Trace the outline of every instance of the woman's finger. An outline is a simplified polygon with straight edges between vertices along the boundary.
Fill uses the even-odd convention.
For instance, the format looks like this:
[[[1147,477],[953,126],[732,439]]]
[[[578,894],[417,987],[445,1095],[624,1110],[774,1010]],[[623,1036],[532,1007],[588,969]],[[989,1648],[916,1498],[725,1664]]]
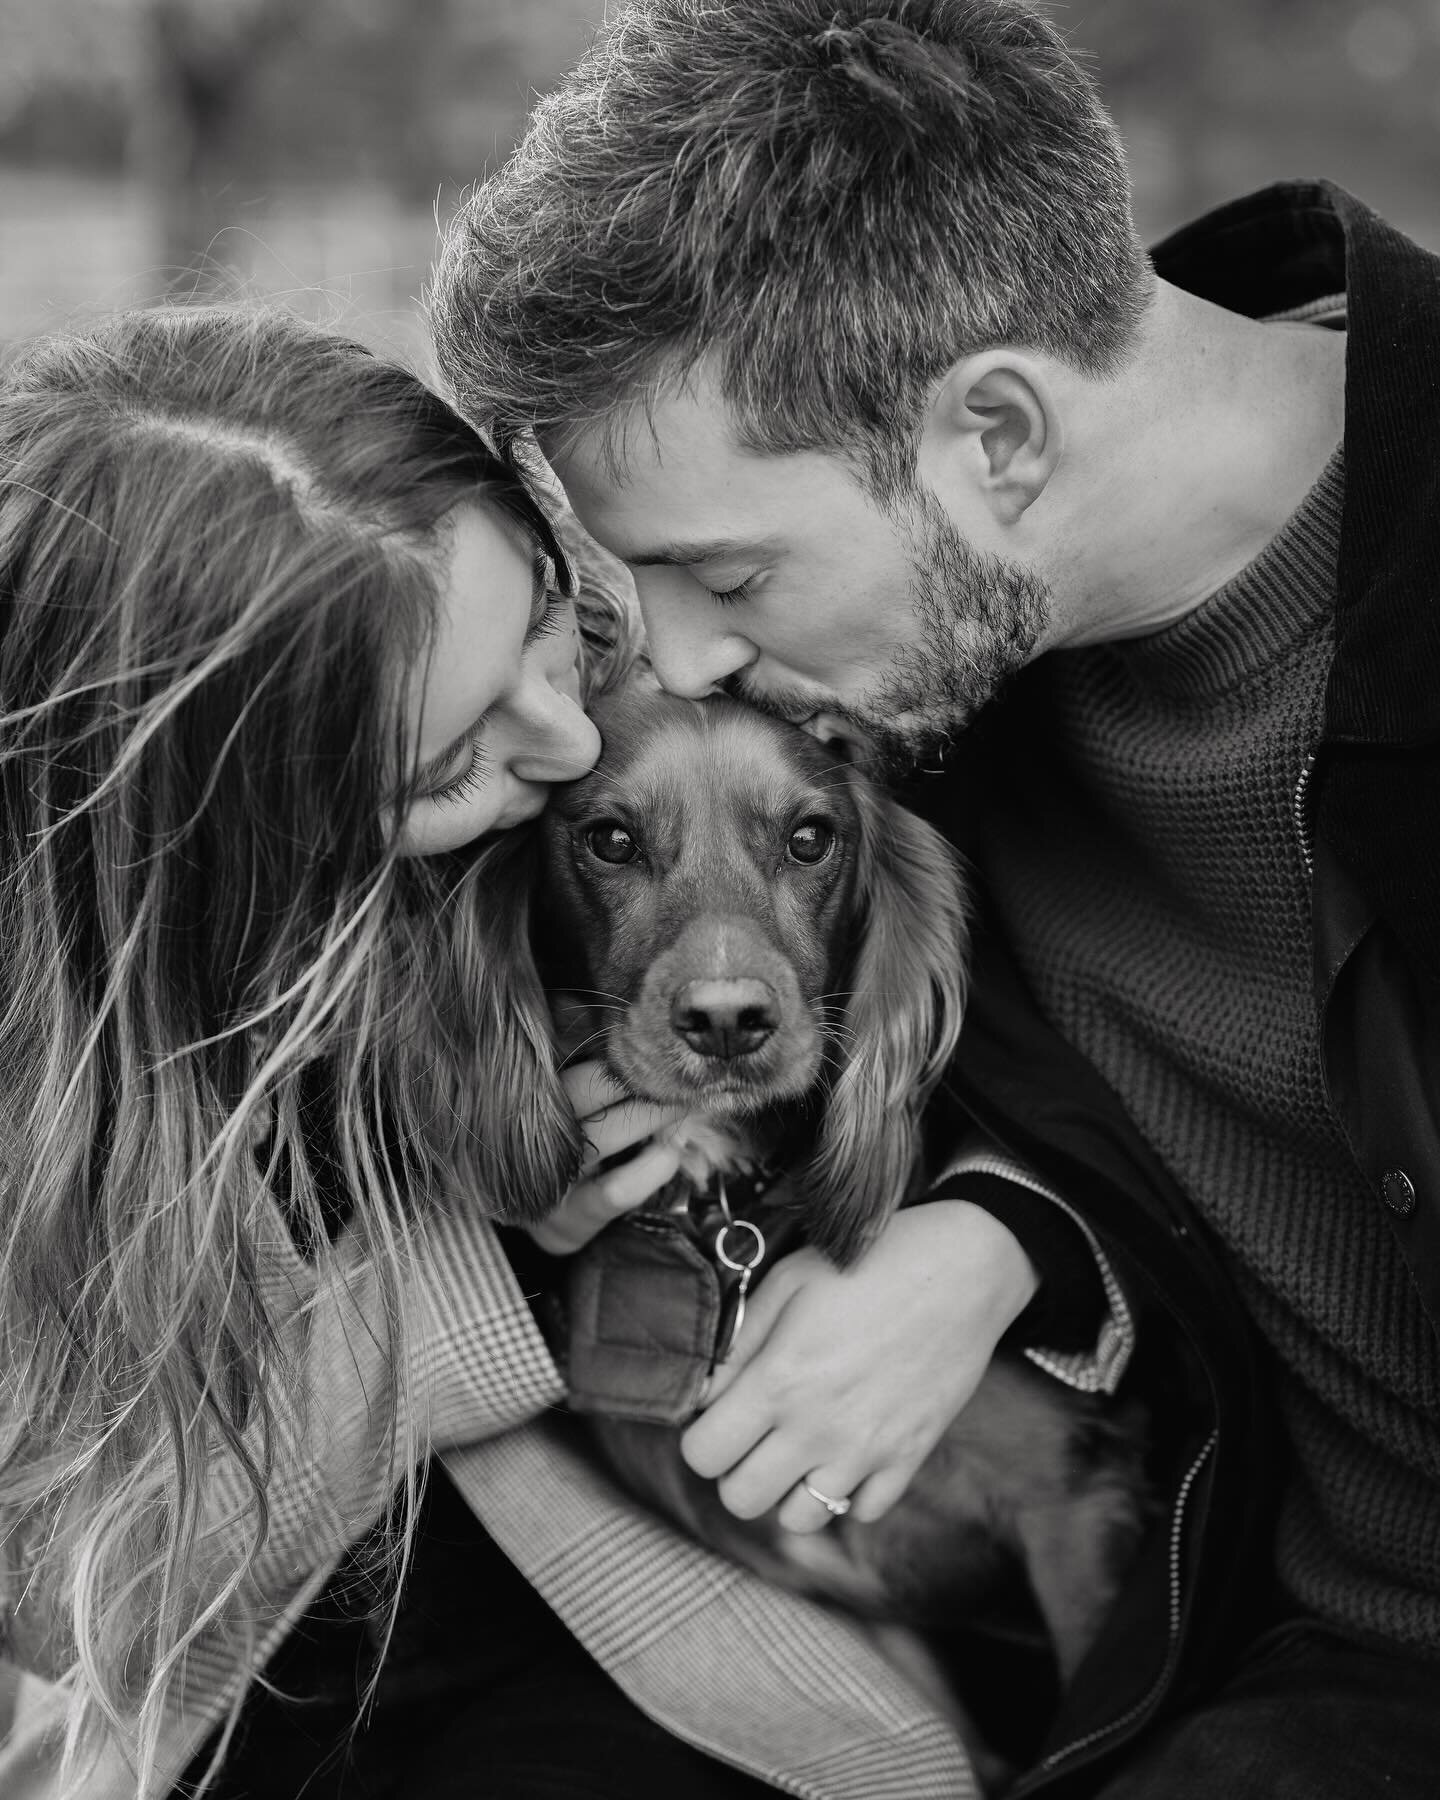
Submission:
[[[587,1146],[582,1163],[582,1172],[589,1173],[608,1160],[661,1133],[688,1116],[684,1106],[669,1107],[646,1101],[628,1100],[617,1104],[604,1111],[581,1119],[581,1130]]]
[[[703,1477],[716,1478],[724,1475],[746,1457],[769,1432],[773,1422],[767,1411],[748,1405],[734,1395],[730,1396],[701,1414],[682,1434],[680,1445],[683,1458],[692,1470]]]
[[[607,1071],[603,1063],[591,1060],[570,1065],[561,1071],[561,1081],[576,1115],[583,1119],[627,1098],[625,1091]]]
[[[856,1489],[853,1496],[852,1516],[862,1523],[873,1523],[885,1515],[909,1489],[920,1465],[907,1462],[898,1462],[887,1466],[869,1475]]]
[[[769,1511],[784,1499],[799,1479],[795,1447],[779,1433],[770,1432],[760,1440],[748,1454],[717,1481],[718,1495],[728,1510],[739,1519],[754,1519]]]
[[[743,1318],[730,1346],[725,1360],[713,1370],[705,1389],[701,1404],[708,1409],[727,1392],[741,1373],[764,1347],[793,1290],[782,1260],[752,1295],[748,1296]]]
[[[581,1174],[589,1174],[604,1162],[685,1118],[689,1109],[682,1105],[666,1105],[632,1098],[595,1062],[580,1064],[562,1072],[562,1082],[579,1119],[586,1146]]]
[[[634,1156],[592,1180],[592,1185],[603,1191],[609,1218],[632,1210],[654,1196],[676,1173],[680,1165],[680,1153],[672,1143],[660,1139],[645,1145]]]
[[[588,1243],[609,1221],[610,1215],[602,1192],[593,1181],[581,1181],[575,1185],[560,1206],[545,1218],[526,1227],[532,1240],[549,1255],[563,1256],[572,1254]]]
[[[679,1165],[679,1153],[671,1144],[657,1143],[645,1146],[631,1160],[601,1176],[581,1180],[553,1213],[530,1229],[530,1235],[541,1248],[554,1255],[567,1255],[579,1250],[613,1220],[647,1201],[673,1177]]]
[[[838,1518],[852,1513],[860,1517],[860,1498],[870,1483],[857,1480],[856,1473],[838,1462],[826,1463],[806,1472],[784,1497],[779,1508],[778,1521],[785,1530],[798,1533],[813,1533],[827,1528]]]

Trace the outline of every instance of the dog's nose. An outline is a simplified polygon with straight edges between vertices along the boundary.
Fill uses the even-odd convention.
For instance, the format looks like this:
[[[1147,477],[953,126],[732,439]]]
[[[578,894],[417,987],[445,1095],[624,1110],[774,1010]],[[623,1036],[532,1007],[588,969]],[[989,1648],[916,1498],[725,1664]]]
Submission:
[[[694,1051],[703,1056],[728,1060],[751,1054],[772,1035],[778,1023],[775,998],[768,986],[756,979],[730,978],[692,981],[676,992],[671,1005],[671,1027]]]

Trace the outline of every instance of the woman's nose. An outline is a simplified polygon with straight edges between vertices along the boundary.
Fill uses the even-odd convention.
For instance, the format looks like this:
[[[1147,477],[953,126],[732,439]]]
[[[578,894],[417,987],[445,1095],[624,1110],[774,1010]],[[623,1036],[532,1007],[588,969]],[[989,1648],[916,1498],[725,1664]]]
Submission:
[[[601,748],[600,733],[567,688],[547,681],[524,719],[523,732],[510,758],[511,771],[521,780],[541,782],[569,781],[588,773],[598,759]]]

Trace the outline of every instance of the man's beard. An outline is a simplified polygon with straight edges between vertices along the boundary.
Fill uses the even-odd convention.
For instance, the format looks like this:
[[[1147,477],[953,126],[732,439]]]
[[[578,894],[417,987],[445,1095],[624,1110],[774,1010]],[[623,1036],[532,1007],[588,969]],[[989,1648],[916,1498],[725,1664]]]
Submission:
[[[921,628],[920,642],[901,648],[870,689],[846,701],[777,693],[749,693],[742,673],[726,684],[740,699],[792,718],[801,710],[822,711],[854,726],[865,741],[859,760],[880,779],[897,779],[920,767],[938,766],[955,734],[1031,660],[1052,613],[1052,594],[1047,584],[1026,566],[974,548],[959,533],[932,492],[916,484],[903,499],[900,521],[907,539],[911,568],[910,598]]]

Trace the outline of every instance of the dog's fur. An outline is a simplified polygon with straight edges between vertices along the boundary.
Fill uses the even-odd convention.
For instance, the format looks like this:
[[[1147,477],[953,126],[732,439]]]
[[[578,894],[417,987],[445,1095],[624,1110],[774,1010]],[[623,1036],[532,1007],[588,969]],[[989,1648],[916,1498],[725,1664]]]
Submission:
[[[567,1040],[578,1055],[597,1056],[638,1097],[692,1106],[761,1155],[784,1150],[804,1236],[841,1264],[857,1258],[922,1179],[919,1116],[957,1041],[967,949],[963,884],[953,854],[937,834],[810,736],[723,699],[691,702],[632,688],[600,712],[606,751],[593,774],[559,791],[542,825],[543,863],[537,929],[541,961],[566,993]],[[738,1521],[679,1457],[677,1429],[596,1420],[605,1450],[631,1487],[706,1542],[788,1584],[879,1618],[944,1629],[974,1613],[1005,1557],[1020,1558],[1065,1679],[1072,1674],[1108,1608],[1145,1513],[1135,1420],[1109,1403],[1072,1393],[1019,1358],[1000,1356],[897,1506],[876,1524],[841,1518],[821,1535],[787,1534],[770,1519]]]

